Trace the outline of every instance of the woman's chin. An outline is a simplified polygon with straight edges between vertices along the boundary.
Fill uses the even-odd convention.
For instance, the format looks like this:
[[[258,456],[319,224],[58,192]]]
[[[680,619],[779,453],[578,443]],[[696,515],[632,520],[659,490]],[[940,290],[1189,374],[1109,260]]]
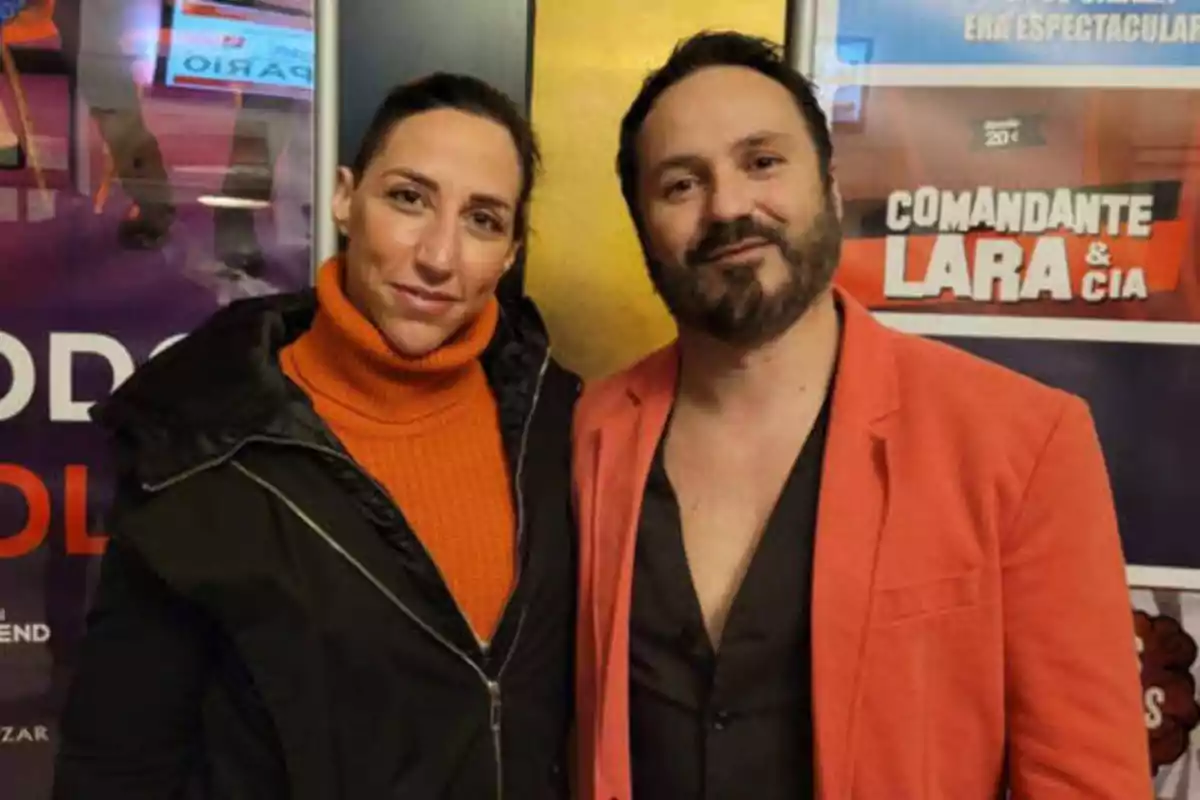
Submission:
[[[415,340],[411,338],[397,339],[389,338],[390,347],[399,355],[409,360],[418,360],[430,355],[441,347],[445,340]]]
[[[439,327],[416,321],[406,321],[391,325],[383,331],[384,337],[395,352],[405,358],[414,360],[426,357],[444,345],[452,335]]]

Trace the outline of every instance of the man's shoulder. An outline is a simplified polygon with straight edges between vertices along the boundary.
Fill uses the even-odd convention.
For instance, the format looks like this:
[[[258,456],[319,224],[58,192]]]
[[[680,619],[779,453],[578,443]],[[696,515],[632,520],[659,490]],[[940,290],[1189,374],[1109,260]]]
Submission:
[[[996,401],[1017,402],[1051,410],[1060,407],[1069,394],[1018,371],[950,344],[920,336],[892,331],[897,364],[906,385],[915,389],[933,389],[948,400],[969,402],[972,398],[993,405]]]
[[[1022,373],[949,344],[923,337],[892,331],[901,414],[922,419],[961,439],[991,443],[993,449],[1039,449],[1065,416],[1091,417],[1081,398]]]
[[[624,408],[631,400],[631,395],[638,390],[653,386],[658,383],[669,389],[673,381],[664,378],[672,371],[676,352],[674,342],[655,350],[630,366],[608,376],[585,383],[577,408],[576,419],[577,431],[581,433],[598,427],[615,412]]]

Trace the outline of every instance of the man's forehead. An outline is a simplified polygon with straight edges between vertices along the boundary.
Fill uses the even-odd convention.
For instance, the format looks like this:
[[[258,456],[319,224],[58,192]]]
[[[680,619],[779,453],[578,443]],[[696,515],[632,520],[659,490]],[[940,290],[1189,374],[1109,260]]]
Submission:
[[[666,90],[657,100],[642,127],[639,144],[645,156],[655,159],[672,156],[673,152],[700,148],[706,151],[736,147],[754,135],[794,136],[805,131],[805,124],[793,97],[784,86],[754,70],[742,67],[711,67],[696,72]]]

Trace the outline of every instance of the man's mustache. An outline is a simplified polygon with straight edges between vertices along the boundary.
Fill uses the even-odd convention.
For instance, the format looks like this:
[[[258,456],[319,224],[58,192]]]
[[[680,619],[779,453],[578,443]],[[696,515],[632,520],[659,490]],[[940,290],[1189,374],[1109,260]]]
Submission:
[[[744,243],[765,242],[786,250],[787,244],[786,237],[781,230],[759,222],[748,215],[731,220],[714,222],[709,225],[700,241],[686,255],[686,262],[691,265],[713,261],[719,251],[733,248]]]

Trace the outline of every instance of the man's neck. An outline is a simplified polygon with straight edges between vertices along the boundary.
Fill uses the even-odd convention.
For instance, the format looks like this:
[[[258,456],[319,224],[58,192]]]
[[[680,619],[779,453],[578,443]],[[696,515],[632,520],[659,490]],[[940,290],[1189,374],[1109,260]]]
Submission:
[[[765,344],[750,348],[731,346],[695,330],[681,330],[679,338],[680,357],[679,400],[701,411],[734,420],[744,419],[748,422],[772,418],[774,410],[794,409],[806,399],[819,403],[823,401],[833,376],[840,339],[839,316],[833,292],[829,290],[816,300],[806,313],[779,337]]]

